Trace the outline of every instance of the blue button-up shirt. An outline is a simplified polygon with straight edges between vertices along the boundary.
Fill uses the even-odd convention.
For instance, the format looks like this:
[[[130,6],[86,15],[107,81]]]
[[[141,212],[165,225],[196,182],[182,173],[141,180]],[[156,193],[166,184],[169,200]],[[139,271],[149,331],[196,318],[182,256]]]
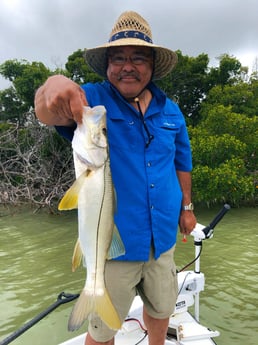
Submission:
[[[149,87],[153,97],[149,106],[143,118],[136,109],[127,102],[108,81],[101,83],[93,84],[89,83],[82,86],[86,93],[88,102],[91,107],[98,105],[104,105],[107,110],[107,128],[110,156],[111,171],[117,197],[117,211],[115,215],[115,222],[120,233],[126,249],[125,255],[121,256],[117,260],[148,261],[151,245],[153,245],[155,258],[175,245],[182,195],[176,171],[191,171],[192,167],[190,145],[184,118],[178,106],[166,97],[152,82]],[[72,139],[73,128],[67,128],[59,127],[58,129],[63,135]],[[147,147],[148,133],[154,137]]]

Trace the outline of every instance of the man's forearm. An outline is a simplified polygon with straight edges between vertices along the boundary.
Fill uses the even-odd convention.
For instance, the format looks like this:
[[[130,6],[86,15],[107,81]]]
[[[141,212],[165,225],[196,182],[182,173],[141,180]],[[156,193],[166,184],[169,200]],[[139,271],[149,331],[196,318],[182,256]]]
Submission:
[[[191,174],[190,172],[178,171],[177,170],[177,174],[181,188],[183,196],[182,197],[182,205],[188,205],[192,200],[191,201],[192,194],[191,196],[192,188],[192,181]]]

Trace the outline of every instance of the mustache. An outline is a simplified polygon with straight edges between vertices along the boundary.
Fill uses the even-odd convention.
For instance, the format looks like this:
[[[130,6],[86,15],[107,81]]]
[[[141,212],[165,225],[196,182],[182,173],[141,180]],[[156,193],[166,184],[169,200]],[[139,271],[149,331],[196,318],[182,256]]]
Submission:
[[[133,71],[131,72],[124,72],[120,73],[117,77],[118,82],[119,81],[125,77],[133,77],[137,80],[140,81],[140,77],[139,74]]]

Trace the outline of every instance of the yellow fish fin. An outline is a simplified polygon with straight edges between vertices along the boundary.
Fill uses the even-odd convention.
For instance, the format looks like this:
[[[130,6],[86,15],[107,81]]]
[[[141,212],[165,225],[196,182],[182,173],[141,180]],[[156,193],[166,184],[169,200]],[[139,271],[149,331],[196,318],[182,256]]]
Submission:
[[[108,251],[107,258],[109,260],[125,254],[125,248],[118,230],[115,224],[114,226],[113,233],[111,243]]]
[[[69,210],[74,209],[78,207],[78,197],[80,190],[85,178],[88,177],[91,171],[87,169],[87,170],[80,175],[75,181],[73,184],[67,191],[61,200],[58,206],[58,210]]]
[[[115,330],[121,329],[122,323],[118,314],[114,307],[108,294],[106,288],[101,295],[95,295],[87,294],[87,291],[83,290],[80,295],[80,296],[73,309],[68,322],[68,331],[74,331],[80,328],[81,326],[91,313],[95,313],[99,315],[103,322],[105,322],[108,327]]]
[[[77,239],[77,241],[75,245],[72,260],[72,272],[76,272],[75,271],[80,265],[82,258],[83,255],[82,252],[79,239]]]
[[[100,297],[100,296],[96,297],[95,303],[96,307],[96,312],[105,324],[110,328],[114,330],[117,330],[121,328],[122,324],[121,320],[112,302],[106,289],[104,291],[104,295]]]

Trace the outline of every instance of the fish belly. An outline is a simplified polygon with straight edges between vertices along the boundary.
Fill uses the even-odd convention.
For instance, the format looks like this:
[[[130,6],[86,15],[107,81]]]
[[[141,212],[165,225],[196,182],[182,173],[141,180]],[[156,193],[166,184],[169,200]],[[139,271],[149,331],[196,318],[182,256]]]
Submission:
[[[111,236],[108,239],[108,232],[103,230],[100,226],[101,213],[103,212],[103,203],[105,190],[104,175],[104,165],[86,179],[80,193],[78,201],[79,240],[80,244],[86,263],[87,270],[86,289],[90,295],[94,295],[96,293],[96,289],[100,290],[104,290],[104,285],[103,275],[106,256]],[[102,270],[102,278],[99,271]],[[97,271],[99,279],[97,282]]]
[[[110,299],[105,287],[104,278],[104,271],[105,265],[114,227],[114,194],[109,164],[109,159],[104,166],[96,170],[86,178],[79,195],[78,202],[79,240],[82,252],[85,258],[86,264],[87,274],[85,286],[73,310],[68,323],[68,329],[73,330],[78,329],[87,317],[92,313],[98,314],[103,321],[112,329],[119,329],[121,326],[121,321]]]

